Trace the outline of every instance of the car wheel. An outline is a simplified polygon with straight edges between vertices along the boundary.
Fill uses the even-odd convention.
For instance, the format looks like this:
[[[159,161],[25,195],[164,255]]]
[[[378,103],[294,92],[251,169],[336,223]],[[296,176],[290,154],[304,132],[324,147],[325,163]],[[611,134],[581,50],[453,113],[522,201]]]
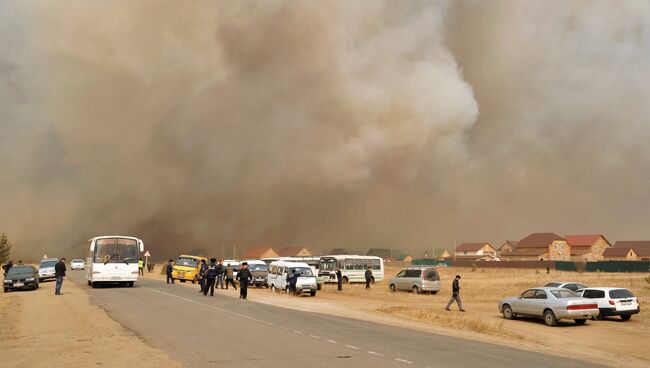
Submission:
[[[577,325],[584,325],[586,323],[587,319],[576,319],[574,320]]]
[[[88,286],[91,286],[91,281],[88,280],[87,282]]]
[[[274,293],[276,292],[276,288],[274,284],[270,284],[272,285],[270,287],[272,292]]]
[[[3,289],[4,293],[7,293],[9,289],[5,287]]]
[[[391,284],[390,287],[389,287],[392,292],[395,292],[396,290],[396,288],[394,284]]]
[[[630,314],[623,314],[621,315],[620,316],[621,320],[624,321],[630,320],[631,316]]]
[[[90,286],[93,288],[96,288],[97,286],[98,285],[94,282],[90,282]]]
[[[285,293],[288,294],[289,292],[289,287],[287,287],[289,286],[285,287]]]
[[[549,309],[547,309],[543,314],[546,325],[551,326],[556,326],[557,324],[557,320],[553,312]]]
[[[134,282],[132,281],[130,282],[128,282],[127,285],[129,287],[133,287],[134,286]]]
[[[434,295],[438,293],[438,291],[432,291],[431,293]]]
[[[184,279],[178,280],[182,283],[185,283],[187,281]]]
[[[322,284],[317,284],[317,290],[321,290],[322,288]]]
[[[514,312],[513,312],[511,307],[507,304],[502,307],[502,313],[505,319],[511,320],[515,318]]]
[[[197,280],[198,280],[196,276],[195,277],[192,281],[192,284],[196,284]]]
[[[312,297],[316,296],[316,291],[311,291],[310,294]]]
[[[412,292],[415,294],[419,294],[420,292],[419,288],[417,288],[419,287],[414,285],[412,288]]]

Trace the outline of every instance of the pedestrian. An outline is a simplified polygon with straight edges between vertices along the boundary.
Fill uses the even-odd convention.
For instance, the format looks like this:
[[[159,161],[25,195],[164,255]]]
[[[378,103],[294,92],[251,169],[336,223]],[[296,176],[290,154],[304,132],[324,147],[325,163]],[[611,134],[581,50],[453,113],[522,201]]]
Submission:
[[[205,277],[203,287],[203,293],[206,297],[209,289],[211,296],[214,296],[214,290],[215,280],[217,276],[217,271],[216,258],[211,258],[210,265],[206,265]],[[201,261],[205,264],[204,260]]]
[[[3,269],[5,274],[13,267],[13,261],[11,260],[9,260],[8,263],[2,266]]]
[[[224,289],[224,282],[225,268],[223,265],[221,260],[220,260],[217,266],[217,279],[216,284],[218,288],[223,289]]]
[[[373,279],[373,276],[370,265],[365,272],[365,278],[366,284],[365,288],[368,289],[370,289],[370,283],[371,283]]]
[[[298,272],[294,269],[293,268],[289,282],[289,293],[293,295],[297,295],[297,292],[296,288],[299,275],[299,272]]]
[[[338,266],[336,270],[337,286],[337,291],[342,291],[342,284],[343,282],[341,270]]]
[[[241,268],[238,273],[237,277],[239,282],[240,288],[240,299],[247,299],[247,291],[249,283],[252,278],[252,274],[248,268],[248,262],[243,262]]]
[[[174,280],[172,276],[173,266],[173,261],[174,260],[170,259],[167,264],[166,266],[167,284],[169,284],[171,280],[171,284],[174,284]]]
[[[61,291],[63,280],[66,271],[65,258],[61,258],[55,265],[55,274],[56,280],[55,291],[55,295],[61,295]]]
[[[231,284],[236,291],[237,289],[237,288],[234,282],[234,270],[232,266],[231,266],[229,262],[226,267],[226,275],[225,273],[226,281],[226,289],[228,289],[228,285]]]
[[[450,307],[453,302],[456,301],[461,312],[466,312],[463,308],[461,299],[459,294],[460,292],[459,280],[461,279],[461,275],[457,275],[452,283],[452,296],[449,301],[445,309],[445,310],[450,311]]]
[[[144,275],[144,263],[141,257],[140,259],[139,257],[138,266],[139,275]]]
[[[199,281],[200,287],[200,291],[198,292],[203,292],[205,287],[206,281],[206,273],[208,269],[208,266],[205,260],[206,259],[201,259],[198,274],[197,276]]]
[[[546,273],[549,274],[550,274],[550,269],[547,265],[546,269]]]
[[[154,268],[154,264],[152,262],[148,262],[147,265],[147,269],[149,274],[150,273],[152,272]]]

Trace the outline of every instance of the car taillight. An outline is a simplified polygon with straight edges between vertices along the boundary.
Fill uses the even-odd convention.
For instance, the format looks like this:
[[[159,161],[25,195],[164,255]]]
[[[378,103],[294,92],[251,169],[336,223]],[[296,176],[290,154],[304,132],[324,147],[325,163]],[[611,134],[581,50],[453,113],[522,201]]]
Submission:
[[[597,304],[579,304],[575,305],[571,305],[567,306],[567,310],[576,310],[593,309],[597,309]]]
[[[615,305],[615,302],[612,300],[610,300],[608,301],[610,305]]]

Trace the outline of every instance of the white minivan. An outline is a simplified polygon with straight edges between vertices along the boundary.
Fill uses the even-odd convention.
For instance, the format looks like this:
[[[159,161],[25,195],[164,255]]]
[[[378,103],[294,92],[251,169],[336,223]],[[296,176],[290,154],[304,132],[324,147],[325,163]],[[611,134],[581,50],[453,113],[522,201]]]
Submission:
[[[277,289],[288,291],[289,287],[287,280],[287,276],[297,272],[299,276],[296,283],[296,294],[308,293],[312,296],[315,296],[318,288],[316,277],[312,271],[311,267],[306,262],[292,262],[279,260],[281,261],[275,261],[270,264],[269,272],[267,278],[267,283],[274,292]]]

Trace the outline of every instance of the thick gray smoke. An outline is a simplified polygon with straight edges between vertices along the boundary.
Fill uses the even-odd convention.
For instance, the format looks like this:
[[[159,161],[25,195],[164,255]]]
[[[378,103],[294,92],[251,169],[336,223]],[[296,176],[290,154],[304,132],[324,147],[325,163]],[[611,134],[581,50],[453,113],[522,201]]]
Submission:
[[[95,234],[121,233],[141,236],[154,255],[168,256],[198,247],[217,253],[223,247],[308,245],[314,249],[384,247],[418,249],[453,245],[453,241],[494,241],[520,237],[531,231],[603,232],[612,237],[645,237],[644,219],[650,214],[647,166],[650,162],[648,111],[650,55],[648,24],[650,11],[645,3],[581,2],[392,2],[388,1],[258,2],[97,1],[44,4],[40,2],[2,2],[0,6],[0,160],[3,164],[0,229],[9,233],[20,256],[84,251],[84,241]]]

